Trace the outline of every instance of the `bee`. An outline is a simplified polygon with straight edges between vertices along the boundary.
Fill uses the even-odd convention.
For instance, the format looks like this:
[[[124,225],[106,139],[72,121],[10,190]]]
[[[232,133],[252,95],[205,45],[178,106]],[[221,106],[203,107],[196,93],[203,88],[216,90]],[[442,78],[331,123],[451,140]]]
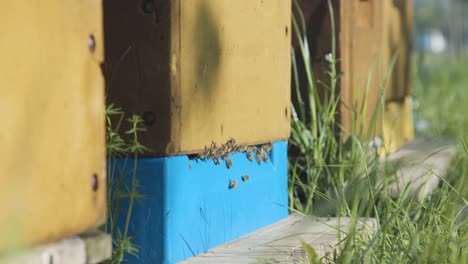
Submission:
[[[240,152],[244,152],[248,150],[247,149],[248,147],[244,144],[238,146],[237,147],[236,151]]]
[[[228,160],[230,156],[229,153],[224,153],[222,156],[222,157],[224,160]]]
[[[197,154],[197,158],[201,159],[205,159],[209,153],[209,151],[207,147],[205,145],[204,150]]]
[[[226,144],[224,150],[225,153],[231,153],[232,151],[232,147]]]
[[[221,159],[219,157],[215,157],[214,159],[215,163],[215,165],[220,165],[221,163]]]
[[[227,141],[227,144],[231,146],[232,147],[236,145],[236,140],[232,138],[231,139]]]
[[[263,149],[261,148],[257,148],[256,154],[258,163],[261,164],[263,160],[265,153]]]
[[[246,151],[247,153],[251,153],[256,149],[253,147],[247,147]]]
[[[244,181],[244,182],[249,180],[250,178],[250,176],[249,175],[245,175],[241,177],[242,181]]]
[[[254,160],[254,156],[253,156],[252,152],[248,152],[247,155],[247,157],[249,161],[253,161]]]
[[[267,153],[269,153],[271,150],[273,146],[272,147],[272,143],[268,143],[263,145],[262,144],[262,149]]]
[[[232,166],[232,162],[233,163],[231,159],[227,159],[226,161],[226,165],[229,170]]]
[[[256,148],[254,147],[248,147],[246,151],[247,153],[247,158],[251,161],[255,160],[254,159],[253,152],[254,152]]]
[[[216,152],[217,151],[212,148],[211,147],[206,155],[208,158],[214,158],[216,153]]]
[[[229,187],[227,188],[231,189],[235,188],[238,184],[237,180],[231,180],[229,183]]]
[[[224,144],[218,149],[219,153],[219,154],[223,155],[224,153],[228,152],[228,147]]]
[[[213,158],[220,157],[224,156],[223,155],[223,153],[221,149],[218,149],[214,151],[213,154]]]
[[[236,143],[236,142],[232,137],[231,139],[227,141],[225,145],[226,145],[226,151],[230,153],[235,152],[237,148]]]

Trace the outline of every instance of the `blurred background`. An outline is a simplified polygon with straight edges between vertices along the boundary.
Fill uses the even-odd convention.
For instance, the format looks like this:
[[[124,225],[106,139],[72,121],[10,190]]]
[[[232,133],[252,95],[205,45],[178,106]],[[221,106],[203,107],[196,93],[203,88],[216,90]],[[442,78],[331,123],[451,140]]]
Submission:
[[[414,0],[414,26],[413,61],[414,113],[415,128],[417,136],[446,138],[458,142],[467,142],[468,136],[468,48],[468,22],[466,18],[468,14],[468,0]],[[453,177],[459,179],[461,195],[466,199],[468,195],[468,185],[466,179],[467,164],[459,160],[454,167],[455,169],[451,172]],[[463,152],[468,153],[465,144]]]
[[[468,36],[468,21],[465,17],[468,13],[468,0],[414,0],[414,37],[413,50],[414,72],[413,79],[414,93],[415,125],[418,135],[447,137],[457,139],[463,138],[467,140],[468,118],[466,113],[468,102],[468,62],[467,58]]]
[[[414,46],[416,51],[420,52],[441,53],[447,53],[454,56],[466,53],[466,46],[468,42],[468,24],[464,17],[468,12],[468,0],[414,0],[415,10],[415,41]]]

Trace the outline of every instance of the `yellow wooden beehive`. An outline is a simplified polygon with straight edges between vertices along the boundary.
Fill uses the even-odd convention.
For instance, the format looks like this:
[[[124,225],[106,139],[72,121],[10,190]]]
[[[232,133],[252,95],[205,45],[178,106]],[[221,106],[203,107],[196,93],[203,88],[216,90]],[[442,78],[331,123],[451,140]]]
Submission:
[[[412,102],[411,71],[411,51],[413,19],[413,1],[409,0],[383,0],[382,60],[383,70],[387,71],[393,56],[399,56],[389,80],[385,96],[386,102],[383,126],[386,150],[391,152],[414,139],[413,107]]]
[[[141,134],[141,142],[153,151],[150,155],[169,155],[198,152],[212,142],[223,143],[233,137],[239,144],[258,144],[288,138],[290,126],[290,44],[291,2],[282,0],[255,1],[249,0],[174,0],[138,1],[117,0],[105,2],[106,61],[105,70],[108,83],[108,101],[123,107],[124,111],[142,115],[147,125],[147,132]]]
[[[4,0],[0,9],[0,161],[0,253],[22,246],[51,241],[79,233],[96,226],[105,220],[106,200],[104,84],[100,68],[103,56],[102,10],[100,1],[89,0],[73,1],[50,0],[44,1],[35,0],[23,1]]]
[[[400,147],[414,138],[412,115],[410,72],[410,55],[412,24],[412,1],[402,0],[385,0],[381,1],[373,0],[365,1],[342,1],[340,10],[341,20],[340,44],[342,57],[342,70],[348,73],[342,79],[341,96],[346,106],[357,105],[359,110],[366,87],[369,74],[372,73],[369,92],[367,96],[368,111],[366,116],[364,116],[365,124],[370,124],[372,116],[379,99],[380,88],[385,85],[385,102],[383,120],[379,117],[376,132],[383,134],[385,151],[392,151]],[[345,128],[350,129],[352,121],[351,112],[342,107],[343,123]],[[392,69],[392,59],[396,52],[398,57]]]
[[[335,35],[337,43],[338,70],[344,72],[340,82],[339,96],[341,100],[340,111],[340,127],[345,137],[351,133],[356,121],[353,121],[353,112],[349,109],[360,109],[366,97],[367,110],[364,116],[357,116],[357,124],[362,120],[364,133],[368,131],[372,120],[372,115],[379,104],[380,88],[386,84],[384,115],[378,115],[375,132],[369,134],[383,134],[385,139],[385,149],[389,151],[396,149],[414,138],[412,116],[410,70],[410,58],[412,15],[412,0],[362,0],[358,1],[330,1],[334,10],[336,29]],[[315,0],[298,0],[307,23],[309,45],[313,62],[314,73],[317,79],[327,82],[326,69],[322,66],[324,55],[331,52],[331,33],[330,19],[327,1]],[[391,74],[386,74],[390,69],[392,58],[396,51],[400,54]],[[292,46],[297,46],[294,40]],[[308,92],[303,90],[303,96]]]

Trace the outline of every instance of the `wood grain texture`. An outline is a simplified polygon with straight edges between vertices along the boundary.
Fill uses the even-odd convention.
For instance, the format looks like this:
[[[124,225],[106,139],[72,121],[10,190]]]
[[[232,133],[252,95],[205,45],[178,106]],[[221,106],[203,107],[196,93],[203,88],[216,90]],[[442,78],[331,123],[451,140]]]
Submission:
[[[102,11],[100,2],[92,0],[74,1],[51,0],[43,1],[35,0],[24,2],[5,0],[0,9],[0,115],[0,235],[0,252],[16,247],[51,241],[85,231],[104,220],[106,207],[105,140],[104,85],[100,67],[103,57]],[[95,46],[91,44],[90,35],[94,40]],[[92,189],[96,177],[96,190]]]
[[[351,131],[353,122],[352,113],[349,109],[360,109],[366,97],[367,111],[363,116],[358,115],[358,120],[363,119],[365,125],[364,130],[366,133],[369,125],[379,97],[380,81],[382,77],[379,73],[379,60],[381,48],[382,14],[382,1],[376,0],[370,0],[368,1],[341,1],[340,15],[341,19],[340,44],[342,64],[341,70],[345,73],[341,80],[341,86],[340,95],[342,102],[340,110],[342,123],[346,135]],[[366,87],[369,79],[369,88],[366,95]],[[369,73],[373,76],[369,78]]]

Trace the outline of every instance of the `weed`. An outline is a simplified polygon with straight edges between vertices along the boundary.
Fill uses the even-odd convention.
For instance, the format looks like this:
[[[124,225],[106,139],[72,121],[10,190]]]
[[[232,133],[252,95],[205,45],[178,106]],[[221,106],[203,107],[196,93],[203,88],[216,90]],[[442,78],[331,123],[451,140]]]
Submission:
[[[111,104],[106,108],[107,132],[107,154],[108,166],[107,170],[108,180],[108,221],[104,229],[113,236],[113,251],[112,258],[106,263],[120,263],[124,260],[125,254],[129,254],[138,256],[138,246],[132,243],[133,236],[128,233],[134,202],[145,197],[138,192],[139,184],[137,177],[137,159],[140,154],[148,150],[139,142],[138,137],[139,133],[145,130],[142,127],[143,120],[138,116],[134,115],[125,120],[131,126],[125,133],[131,135],[130,143],[126,143],[120,135],[120,131],[124,116],[123,110]],[[129,174],[122,169],[127,161],[127,157],[131,157],[135,164],[130,175],[132,178],[129,187],[124,178]],[[117,223],[118,217],[122,215],[121,210],[121,206],[123,199],[128,199],[128,208],[124,215],[126,215],[123,230]],[[115,126],[111,121],[117,120]]]

